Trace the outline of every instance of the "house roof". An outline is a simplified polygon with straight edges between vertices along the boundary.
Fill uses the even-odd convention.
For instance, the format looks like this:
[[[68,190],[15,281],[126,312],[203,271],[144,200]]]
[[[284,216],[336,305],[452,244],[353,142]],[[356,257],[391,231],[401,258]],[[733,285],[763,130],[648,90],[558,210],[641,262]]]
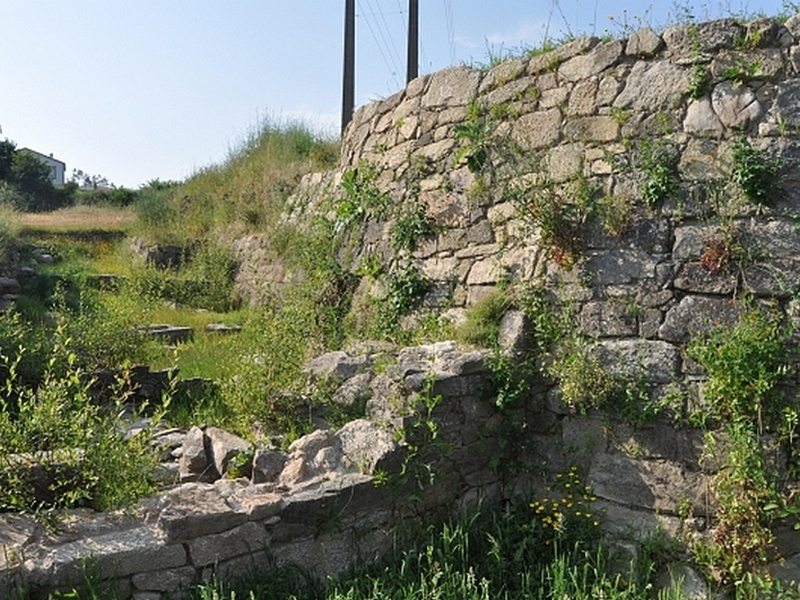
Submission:
[[[27,148],[22,148],[17,151],[23,151],[31,153],[42,159],[51,163],[59,163],[66,168],[66,164],[64,162],[54,158],[52,154],[48,155],[43,154],[34,150]]]

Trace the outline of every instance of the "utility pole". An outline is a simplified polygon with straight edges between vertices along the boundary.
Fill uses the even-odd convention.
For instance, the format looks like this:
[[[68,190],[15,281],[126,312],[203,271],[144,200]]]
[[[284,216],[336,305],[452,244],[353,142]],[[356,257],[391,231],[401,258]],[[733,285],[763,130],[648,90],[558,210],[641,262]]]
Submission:
[[[409,0],[409,16],[408,35],[407,58],[407,71],[406,84],[418,76],[418,61],[419,31],[419,4],[418,0]]]
[[[355,0],[346,0],[345,11],[344,54],[343,83],[343,92],[341,126],[341,133],[344,134],[346,128],[353,116],[355,99]]]

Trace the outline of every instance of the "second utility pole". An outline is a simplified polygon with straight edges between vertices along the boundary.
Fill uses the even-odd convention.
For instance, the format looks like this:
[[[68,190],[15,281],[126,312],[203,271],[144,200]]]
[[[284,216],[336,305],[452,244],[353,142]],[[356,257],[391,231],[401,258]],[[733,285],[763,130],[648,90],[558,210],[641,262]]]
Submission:
[[[419,5],[418,0],[409,0],[409,15],[408,36],[407,59],[407,71],[406,84],[418,76],[418,44],[419,32]]]
[[[353,115],[355,99],[355,0],[346,0],[345,15],[344,48],[343,87],[342,113],[341,120],[341,130],[342,136]]]

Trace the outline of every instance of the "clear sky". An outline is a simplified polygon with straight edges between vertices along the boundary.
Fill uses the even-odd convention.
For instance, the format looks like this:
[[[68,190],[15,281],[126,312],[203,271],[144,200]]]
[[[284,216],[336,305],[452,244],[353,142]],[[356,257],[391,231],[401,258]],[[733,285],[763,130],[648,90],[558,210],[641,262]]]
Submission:
[[[344,0],[0,0],[0,136],[66,162],[68,176],[74,168],[107,177],[112,183],[134,188],[153,179],[183,179],[205,166],[222,162],[230,151],[265,118],[281,121],[300,119],[319,131],[338,135],[340,117]],[[420,73],[429,73],[455,64],[488,62],[489,55],[539,44],[546,36],[555,39],[586,33],[627,36],[627,29],[646,23],[659,31],[688,11],[696,20],[761,12],[774,16],[782,10],[782,0],[764,0],[756,5],[740,0],[723,0],[719,4],[659,1],[657,9],[640,0],[420,0]],[[356,105],[390,95],[404,86],[408,0],[357,0]]]

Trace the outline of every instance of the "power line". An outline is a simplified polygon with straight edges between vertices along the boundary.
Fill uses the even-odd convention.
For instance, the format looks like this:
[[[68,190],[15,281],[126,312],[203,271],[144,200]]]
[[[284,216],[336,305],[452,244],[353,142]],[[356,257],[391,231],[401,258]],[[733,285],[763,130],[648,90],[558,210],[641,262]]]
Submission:
[[[447,33],[451,64],[455,64],[456,60],[455,44],[454,39],[454,26],[452,4],[452,0],[443,0]]]
[[[392,56],[398,58],[397,64],[402,64],[402,60],[400,58],[402,55],[402,53],[398,52],[397,48],[395,44],[394,36],[391,35],[391,31],[386,20],[386,14],[382,11],[378,11],[378,15],[379,14],[388,38],[391,44],[393,52]],[[371,3],[371,0],[367,0],[367,1]]]
[[[359,8],[365,19],[367,26],[388,70],[390,71],[396,88],[401,87],[397,76],[399,68],[391,55],[388,44],[378,21],[375,17],[375,12],[371,4],[370,0],[365,0],[369,9],[369,13],[363,9],[362,3],[358,0]],[[376,29],[378,29],[380,35],[376,34]]]

